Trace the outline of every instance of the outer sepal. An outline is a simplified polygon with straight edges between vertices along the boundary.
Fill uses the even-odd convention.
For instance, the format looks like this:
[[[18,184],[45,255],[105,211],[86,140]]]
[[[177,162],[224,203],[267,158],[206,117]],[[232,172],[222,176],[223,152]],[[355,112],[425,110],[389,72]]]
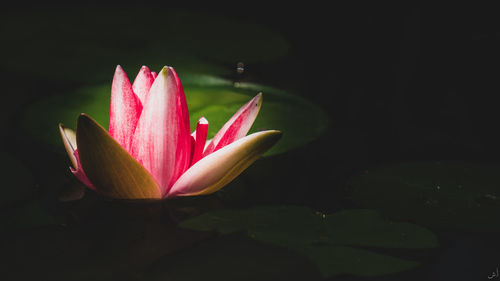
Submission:
[[[96,188],[97,192],[109,197],[120,199],[157,199],[161,198],[161,192],[156,182],[146,169],[138,162],[117,142],[94,120],[85,114],[81,114],[78,119],[76,138],[79,154],[80,161],[87,176]]]

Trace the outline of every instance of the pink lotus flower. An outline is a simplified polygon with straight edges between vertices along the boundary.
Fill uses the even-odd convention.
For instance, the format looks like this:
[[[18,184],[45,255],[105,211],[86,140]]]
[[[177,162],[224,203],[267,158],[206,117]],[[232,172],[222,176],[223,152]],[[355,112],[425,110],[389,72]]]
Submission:
[[[281,132],[274,130],[262,131],[246,136],[260,109],[263,97],[260,93],[237,111],[218,132],[211,141],[207,141],[208,121],[203,117],[198,121],[195,132],[191,133],[188,110],[184,92],[179,78],[172,67],[165,67],[157,74],[143,66],[132,84],[121,67],[117,66],[112,84],[109,129],[109,133],[86,114],[81,114],[78,119],[76,133],[60,124],[59,127],[63,142],[72,164],[71,170],[78,179],[88,187],[106,196],[122,199],[156,199],[207,194],[215,192],[230,182],[265,152],[274,145],[281,136]]]

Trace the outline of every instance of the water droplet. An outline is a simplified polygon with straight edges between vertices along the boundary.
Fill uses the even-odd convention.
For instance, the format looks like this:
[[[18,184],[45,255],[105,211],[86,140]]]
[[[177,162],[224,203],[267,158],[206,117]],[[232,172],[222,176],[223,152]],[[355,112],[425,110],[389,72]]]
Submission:
[[[243,74],[244,70],[245,72],[245,67],[243,62],[238,62],[236,66],[236,70],[238,74]]]
[[[316,214],[317,215],[321,217],[322,219],[326,219],[326,214],[325,214],[321,212],[317,211]]]

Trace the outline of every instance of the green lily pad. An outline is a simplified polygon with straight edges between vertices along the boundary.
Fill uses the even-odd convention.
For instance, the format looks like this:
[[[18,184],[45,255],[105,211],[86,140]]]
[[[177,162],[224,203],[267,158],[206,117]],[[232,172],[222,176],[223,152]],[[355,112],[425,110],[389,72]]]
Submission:
[[[281,153],[304,144],[318,137],[325,130],[327,123],[326,113],[317,106],[299,97],[289,94],[277,89],[256,85],[240,85],[236,87],[227,80],[215,77],[184,74],[182,78],[190,113],[191,127],[193,131],[200,116],[205,116],[209,122],[208,138],[212,138],[223,125],[238,109],[261,90],[263,90],[263,105],[250,133],[264,129],[276,129],[283,131],[283,137],[266,155]],[[82,112],[91,116],[104,127],[108,126],[109,112],[110,84],[90,87],[86,87],[66,95],[56,95],[32,104],[22,113],[20,124],[24,132],[35,139],[61,146],[61,141],[57,129],[57,124],[61,122],[71,128],[75,128],[76,118]]]
[[[365,207],[377,209],[393,219],[410,220],[436,229],[449,230],[484,231],[500,231],[500,225],[496,223],[500,209],[500,180],[497,175],[500,167],[492,165],[468,163],[415,162],[417,163],[404,163],[392,166],[375,168],[351,179],[349,183],[353,200]]]
[[[222,234],[227,234],[243,230],[253,239],[292,249],[308,257],[318,268],[325,277],[343,274],[348,274],[362,276],[372,276],[388,274],[402,271],[418,266],[418,262],[378,253],[373,250],[367,250],[359,247],[368,247],[390,249],[423,249],[437,247],[437,239],[433,233],[426,229],[409,223],[398,223],[385,220],[376,211],[368,210],[348,210],[328,215],[314,213],[306,207],[292,206],[261,206],[243,210],[232,210],[226,209],[214,211],[183,221],[179,226],[200,231],[216,231]]]
[[[207,73],[220,75],[232,73],[233,70],[221,64],[235,64],[240,61],[248,63],[271,60],[282,56],[287,53],[288,45],[284,37],[265,27],[235,19],[198,12],[179,11],[160,7],[123,7],[119,9],[102,7],[98,9],[70,8],[65,9],[51,8],[33,11],[18,11],[2,16],[0,24],[4,41],[8,43],[2,45],[2,52],[8,55],[0,63],[1,67],[50,79],[81,82],[104,82],[111,78],[114,67],[119,64],[128,69],[139,69],[141,65],[147,65],[157,70],[164,65],[174,65],[179,72]]]

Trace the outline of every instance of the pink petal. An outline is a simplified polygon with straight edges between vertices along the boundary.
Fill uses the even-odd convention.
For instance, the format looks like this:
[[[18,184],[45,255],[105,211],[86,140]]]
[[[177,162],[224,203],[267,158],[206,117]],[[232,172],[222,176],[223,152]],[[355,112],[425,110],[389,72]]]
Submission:
[[[133,138],[131,154],[138,161],[149,171],[161,188],[163,193],[168,192],[168,190],[182,173],[189,167],[191,156],[191,141],[188,111],[184,93],[178,77],[172,67],[164,67],[151,87],[149,95],[140,118]]]
[[[190,132],[190,125],[189,114],[186,100],[184,91],[179,77],[175,71],[174,68],[170,67],[169,69],[171,73],[172,72],[174,80],[178,90],[177,101],[177,105],[179,108],[179,112],[181,115],[180,117],[184,126],[183,130],[187,130],[186,131],[189,136]]]
[[[109,126],[109,133],[125,150],[130,151],[130,147],[133,135],[142,110],[142,106],[139,98],[135,95],[131,85],[127,76],[123,69],[118,65],[116,69],[112,84]]]
[[[150,89],[155,79],[152,74],[148,67],[144,66],[143,65],[139,72],[134,81],[132,87],[133,91],[137,96],[141,102],[141,104],[144,104]]]
[[[77,161],[77,169],[75,169],[72,167],[70,167],[71,172],[84,184],[91,189],[93,190],[97,189],[95,187],[90,181],[87,176],[86,176],[79,159],[78,151],[77,148],[74,152],[74,156]]]
[[[151,71],[151,74],[154,80],[155,79],[157,78],[157,73],[153,71],[152,73]]]
[[[201,117],[198,122],[197,125],[196,130],[193,134],[193,140],[194,142],[192,152],[192,157],[190,166],[191,166],[201,159],[203,155],[203,149],[204,151],[207,136],[208,128],[208,121],[203,117]]]
[[[208,145],[204,152],[204,156],[205,156],[245,136],[250,129],[257,116],[261,106],[262,102],[262,93],[259,93],[251,100],[237,111],[222,128],[221,128]]]

